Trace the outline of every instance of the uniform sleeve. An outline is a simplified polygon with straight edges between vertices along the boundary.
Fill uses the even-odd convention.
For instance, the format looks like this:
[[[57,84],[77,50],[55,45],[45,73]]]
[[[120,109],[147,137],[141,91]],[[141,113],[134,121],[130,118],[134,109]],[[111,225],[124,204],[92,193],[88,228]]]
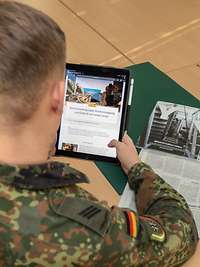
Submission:
[[[130,210],[114,207],[111,212],[111,223],[107,233],[104,238],[99,255],[100,267],[108,266],[117,267],[124,266],[157,267],[155,266],[163,267],[180,266],[192,256],[195,250],[198,240],[198,235],[192,214],[186,202],[182,196],[161,178],[147,165],[143,163],[139,163],[132,167],[128,174],[128,179],[130,187],[135,191],[136,197],[137,214]]]
[[[2,241],[0,239],[0,267],[6,267],[5,260],[5,256],[4,245]]]

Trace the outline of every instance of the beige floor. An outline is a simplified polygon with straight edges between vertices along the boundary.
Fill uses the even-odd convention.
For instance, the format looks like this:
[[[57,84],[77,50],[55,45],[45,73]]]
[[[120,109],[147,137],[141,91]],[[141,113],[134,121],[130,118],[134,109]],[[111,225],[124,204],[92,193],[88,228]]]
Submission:
[[[193,94],[200,99],[200,0],[96,0],[20,0],[20,2],[29,4],[43,11],[55,19],[65,32],[67,37],[68,44],[67,49],[67,61],[75,63],[84,63],[108,65],[121,67],[142,62],[149,61],[162,70]],[[110,204],[116,203],[118,198],[116,194],[109,186],[106,182],[102,182],[102,174],[98,171],[93,163],[71,160],[72,165],[86,171],[93,182],[90,188],[101,200],[102,196],[97,189],[106,187],[110,190],[107,199]],[[200,266],[200,245],[198,252],[186,266]]]
[[[56,20],[66,33],[68,42],[67,57],[68,61],[75,63],[81,63],[102,64],[116,66],[124,66],[145,61],[149,61],[165,72],[194,95],[200,98],[200,10],[200,0],[177,0],[173,1],[161,0],[58,0],[22,0],[20,1],[29,4],[42,10]]]

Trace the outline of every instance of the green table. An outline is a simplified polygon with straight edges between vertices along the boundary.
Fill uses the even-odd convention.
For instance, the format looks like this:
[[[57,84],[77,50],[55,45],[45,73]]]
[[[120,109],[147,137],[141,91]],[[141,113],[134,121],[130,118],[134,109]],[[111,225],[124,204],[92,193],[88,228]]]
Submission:
[[[139,64],[128,67],[130,71],[130,75],[134,78],[134,89],[132,99],[132,104],[128,111],[128,118],[127,123],[128,127],[128,133],[132,138],[136,142],[138,138],[142,133],[152,111],[157,101],[176,102],[174,103],[183,104],[199,108],[200,104],[199,100],[194,97],[183,88],[165,74],[149,63],[142,63],[144,64]],[[127,177],[118,165],[109,163],[101,162],[97,161],[96,164],[97,166],[112,185],[116,191],[120,194],[122,193],[127,181]]]

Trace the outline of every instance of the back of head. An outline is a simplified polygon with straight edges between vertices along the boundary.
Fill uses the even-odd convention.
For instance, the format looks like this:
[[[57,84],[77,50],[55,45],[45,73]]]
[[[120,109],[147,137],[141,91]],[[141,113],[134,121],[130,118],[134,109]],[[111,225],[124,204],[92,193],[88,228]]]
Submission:
[[[45,14],[28,6],[19,3],[8,1],[0,1],[0,116],[3,116],[4,120],[17,123],[23,122],[29,119],[37,108],[40,102],[41,97],[45,92],[45,84],[54,73],[57,75],[63,75],[65,56],[65,38],[64,34],[55,22]]]

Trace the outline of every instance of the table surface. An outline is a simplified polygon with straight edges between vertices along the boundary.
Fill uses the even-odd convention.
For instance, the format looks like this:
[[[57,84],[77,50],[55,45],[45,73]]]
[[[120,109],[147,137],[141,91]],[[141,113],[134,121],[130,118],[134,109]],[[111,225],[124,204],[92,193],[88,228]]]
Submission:
[[[107,201],[110,206],[117,205],[120,197],[116,191],[113,188],[97,167],[95,163],[91,161],[78,159],[74,158],[64,157],[56,157],[52,159],[65,163],[68,163],[73,167],[83,172],[87,175],[90,180],[90,184],[81,184],[80,186],[91,193],[97,198],[101,201]],[[200,243],[199,241],[198,246],[195,255],[185,264],[182,266],[187,267],[199,267],[200,265]]]

